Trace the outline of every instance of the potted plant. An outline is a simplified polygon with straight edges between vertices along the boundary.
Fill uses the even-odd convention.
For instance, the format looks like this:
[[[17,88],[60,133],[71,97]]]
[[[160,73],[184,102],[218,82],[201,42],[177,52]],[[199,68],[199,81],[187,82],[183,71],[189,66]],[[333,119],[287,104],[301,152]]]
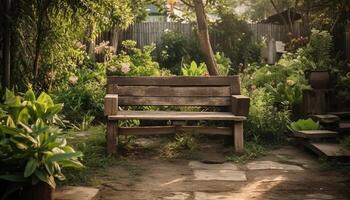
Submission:
[[[53,200],[56,183],[56,179],[61,180],[65,179],[61,169],[64,167],[82,168],[83,166],[79,160],[82,155],[82,152],[75,152],[73,148],[68,146],[65,138],[60,129],[54,125],[60,121],[57,114],[62,110],[63,104],[54,104],[50,96],[43,92],[37,100],[32,90],[27,91],[24,97],[17,96],[7,90],[5,97],[5,102],[0,109],[0,180],[8,182],[11,186],[1,199],[5,199],[13,193],[20,194],[16,199],[29,200]]]
[[[312,88],[317,89],[326,89],[329,87],[330,79],[330,71],[332,64],[331,54],[332,46],[332,39],[331,34],[325,31],[312,30],[309,43],[304,47],[298,50],[298,55],[302,62],[301,62],[305,71],[305,75],[309,82]]]

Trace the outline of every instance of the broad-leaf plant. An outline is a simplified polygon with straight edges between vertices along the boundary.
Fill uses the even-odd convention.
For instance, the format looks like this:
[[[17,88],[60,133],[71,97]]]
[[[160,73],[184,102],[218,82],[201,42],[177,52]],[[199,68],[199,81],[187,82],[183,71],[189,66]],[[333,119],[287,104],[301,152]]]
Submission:
[[[24,95],[18,96],[7,89],[4,102],[0,107],[0,179],[13,182],[20,182],[36,184],[40,182],[48,183],[52,188],[56,187],[55,179],[62,180],[65,178],[61,171],[62,168],[67,167],[82,168],[83,166],[79,160],[82,156],[82,152],[76,152],[72,147],[67,145],[67,142],[61,130],[57,125],[62,123],[58,114],[63,108],[63,104],[55,104],[49,95],[43,92],[36,98],[33,91],[30,88]]]

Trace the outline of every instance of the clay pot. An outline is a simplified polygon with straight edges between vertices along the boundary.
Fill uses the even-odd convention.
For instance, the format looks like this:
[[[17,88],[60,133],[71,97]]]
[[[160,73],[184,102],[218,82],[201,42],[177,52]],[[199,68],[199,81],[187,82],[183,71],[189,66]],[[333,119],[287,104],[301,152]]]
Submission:
[[[54,200],[54,195],[55,189],[53,188],[49,185],[43,182],[41,182],[35,185],[28,185],[24,186],[22,196],[22,200]]]
[[[327,70],[314,70],[312,71],[305,71],[305,75],[309,82],[309,83],[313,89],[326,89],[329,87],[330,79],[330,72]]]

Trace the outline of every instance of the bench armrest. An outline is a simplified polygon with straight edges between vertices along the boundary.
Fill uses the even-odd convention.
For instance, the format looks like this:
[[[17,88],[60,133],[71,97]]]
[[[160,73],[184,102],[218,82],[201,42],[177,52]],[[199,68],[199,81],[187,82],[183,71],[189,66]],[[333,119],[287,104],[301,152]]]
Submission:
[[[241,95],[232,95],[231,99],[232,105],[232,113],[237,116],[248,116],[249,112],[249,109],[250,101],[249,97],[248,97]]]
[[[104,105],[104,115],[107,116],[112,115],[116,115],[118,111],[118,95],[116,94],[108,94],[105,96]]]

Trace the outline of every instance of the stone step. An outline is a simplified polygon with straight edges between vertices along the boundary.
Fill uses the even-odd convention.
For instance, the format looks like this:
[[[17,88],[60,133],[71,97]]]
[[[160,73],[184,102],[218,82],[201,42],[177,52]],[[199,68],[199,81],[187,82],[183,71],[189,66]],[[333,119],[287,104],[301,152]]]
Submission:
[[[294,135],[294,137],[309,139],[313,139],[330,138],[334,138],[338,137],[338,133],[334,131],[326,130],[306,130],[304,131],[297,131],[293,133]]]
[[[317,121],[322,124],[329,124],[338,123],[340,121],[340,117],[336,115],[326,114],[324,115],[315,115],[309,116],[315,121]]]
[[[339,124],[339,129],[343,131],[348,130],[350,130],[350,121],[341,121]]]
[[[350,111],[344,111],[340,112],[330,112],[326,114],[335,115],[343,119],[349,119],[350,117]]]
[[[335,158],[350,158],[350,151],[345,149],[343,149],[341,145],[337,143],[327,143],[313,142],[309,142],[307,143],[306,144],[306,148],[307,147],[320,156],[326,156],[326,157],[334,159]]]

